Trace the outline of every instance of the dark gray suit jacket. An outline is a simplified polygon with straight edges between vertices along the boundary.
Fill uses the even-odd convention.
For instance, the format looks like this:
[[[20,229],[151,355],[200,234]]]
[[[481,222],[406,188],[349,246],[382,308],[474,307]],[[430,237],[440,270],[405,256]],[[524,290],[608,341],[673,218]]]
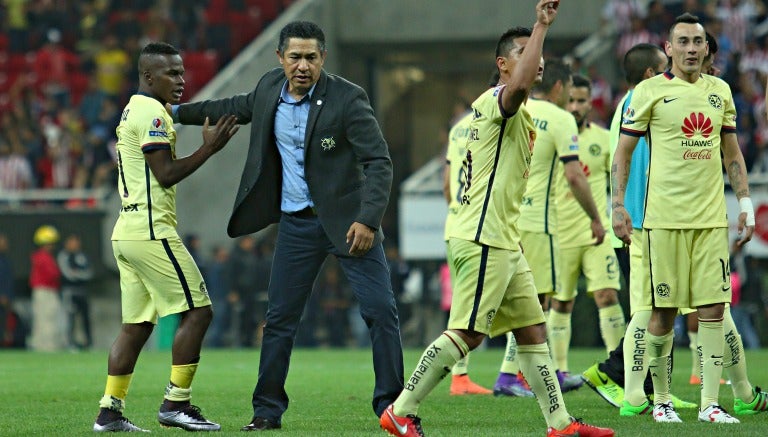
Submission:
[[[374,245],[382,241],[381,221],[387,206],[392,182],[392,166],[388,149],[364,89],[340,77],[323,72],[312,94],[305,139],[304,157],[305,178],[319,219],[327,235],[336,248],[343,253],[347,253],[346,234],[352,222],[359,222],[376,229]],[[265,74],[252,92],[222,99],[179,105],[176,117],[179,123],[202,125],[207,115],[213,123],[225,114],[235,114],[239,124],[251,123],[250,144],[246,161],[227,231],[230,236],[234,237],[259,231],[270,224],[279,221],[281,210],[282,164],[275,140],[274,122],[279,96],[286,78],[282,69],[278,68]]]

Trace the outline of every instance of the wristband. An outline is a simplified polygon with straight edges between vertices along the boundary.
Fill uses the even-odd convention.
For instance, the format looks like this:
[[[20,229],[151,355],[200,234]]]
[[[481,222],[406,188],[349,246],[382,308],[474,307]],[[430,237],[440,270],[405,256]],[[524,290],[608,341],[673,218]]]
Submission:
[[[746,221],[746,225],[754,227],[755,225],[755,217],[753,205],[750,197],[744,197],[739,199],[739,203],[740,207],[742,213],[747,213]]]

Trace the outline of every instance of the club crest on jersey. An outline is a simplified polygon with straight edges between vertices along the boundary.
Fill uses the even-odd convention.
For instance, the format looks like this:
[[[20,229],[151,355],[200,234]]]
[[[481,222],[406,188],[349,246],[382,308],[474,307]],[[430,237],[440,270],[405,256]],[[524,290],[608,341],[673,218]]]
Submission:
[[[692,138],[697,132],[705,138],[709,138],[713,130],[713,126],[710,118],[705,116],[702,112],[696,113],[692,112],[689,116],[685,118],[681,127],[682,131],[687,138]]]
[[[158,129],[160,129],[163,125],[164,121],[160,118],[154,118],[152,122],[152,124],[153,128]]]
[[[591,155],[594,156],[599,156],[602,150],[600,146],[597,144],[591,144],[588,149]]]
[[[660,297],[665,298],[669,297],[671,293],[670,286],[666,283],[659,283],[656,288],[656,294]]]
[[[328,151],[331,150],[337,146],[333,137],[327,137],[321,139],[321,146],[324,151]]]
[[[719,96],[715,94],[710,94],[708,97],[708,101],[711,106],[719,111],[722,107],[722,98]]]

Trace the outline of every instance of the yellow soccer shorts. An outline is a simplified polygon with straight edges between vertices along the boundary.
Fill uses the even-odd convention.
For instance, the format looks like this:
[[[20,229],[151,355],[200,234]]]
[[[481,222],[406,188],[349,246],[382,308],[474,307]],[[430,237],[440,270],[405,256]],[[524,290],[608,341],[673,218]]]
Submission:
[[[521,245],[523,249],[524,255],[529,264],[533,266],[532,272],[536,288],[539,294],[551,294],[560,291],[559,266],[559,250],[557,237],[546,233],[521,231]]]
[[[631,243],[629,247],[630,261],[630,279],[629,283],[630,301],[630,314],[632,315],[639,311],[651,311],[653,306],[651,291],[650,279],[648,267],[643,256],[644,248],[646,247],[645,238],[645,230],[641,229],[634,229],[631,235]]]
[[[451,238],[448,245],[448,263],[454,274],[453,295],[448,325],[448,329],[468,330],[494,336],[519,328],[544,323],[545,319],[538,298],[532,275],[526,259],[520,251],[514,251],[486,246],[475,242]]]
[[[211,305],[204,281],[198,267],[178,236],[166,239],[143,241],[117,240],[112,241],[113,251],[120,273],[122,321],[129,324],[148,322],[156,323],[158,317],[183,312],[193,308]]]
[[[587,291],[590,295],[596,291],[607,289],[619,290],[621,286],[620,281],[620,270],[617,257],[609,239],[606,239],[599,245],[582,246],[560,250],[559,267],[559,275],[561,283],[561,291],[551,296],[555,299],[562,301],[570,301],[576,298],[579,277],[583,273],[586,279]]]
[[[709,228],[705,229],[685,229],[681,230],[655,229],[646,230],[646,250],[643,263],[647,262],[654,306],[661,308],[693,308],[716,303],[729,303],[731,299],[728,241],[728,228]]]

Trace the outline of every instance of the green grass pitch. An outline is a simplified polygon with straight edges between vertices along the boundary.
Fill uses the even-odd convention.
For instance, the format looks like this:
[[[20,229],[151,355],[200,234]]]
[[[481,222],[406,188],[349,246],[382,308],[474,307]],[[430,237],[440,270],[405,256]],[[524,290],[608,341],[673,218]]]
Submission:
[[[80,353],[0,352],[0,436],[40,435],[46,436],[94,435],[91,430],[105,382],[107,350]],[[384,436],[370,407],[373,379],[370,350],[321,350],[295,350],[286,388],[291,398],[290,407],[283,418],[283,429],[267,434],[277,436]],[[426,436],[544,436],[547,429],[535,400],[486,396],[448,396],[449,381],[445,379],[427,399],[419,410]],[[258,350],[204,350],[200,367],[193,385],[193,402],[201,407],[205,416],[222,424],[222,435],[242,435],[238,429],[251,419],[251,394],[256,380],[259,354]],[[768,436],[768,413],[740,417],[740,425],[715,425],[696,422],[695,410],[679,410],[684,424],[655,424],[649,416],[620,418],[616,409],[607,404],[586,386],[564,395],[570,414],[593,424],[613,427],[619,436]],[[170,351],[144,351],[139,360],[127,400],[126,417],[159,435],[180,434],[182,430],[162,428],[156,421],[156,413],[169,377]],[[487,349],[471,354],[470,373],[472,379],[488,388],[494,383],[502,356],[503,349]],[[688,385],[691,355],[687,347],[675,350],[675,369],[673,377],[673,393],[687,400],[698,402],[698,387]],[[768,350],[747,351],[750,381],[758,386],[768,383]],[[603,357],[604,349],[576,349],[571,351],[570,362],[573,371],[580,371]],[[405,351],[405,373],[409,376],[422,350]],[[721,404],[732,410],[733,396],[729,386],[721,386]]]

